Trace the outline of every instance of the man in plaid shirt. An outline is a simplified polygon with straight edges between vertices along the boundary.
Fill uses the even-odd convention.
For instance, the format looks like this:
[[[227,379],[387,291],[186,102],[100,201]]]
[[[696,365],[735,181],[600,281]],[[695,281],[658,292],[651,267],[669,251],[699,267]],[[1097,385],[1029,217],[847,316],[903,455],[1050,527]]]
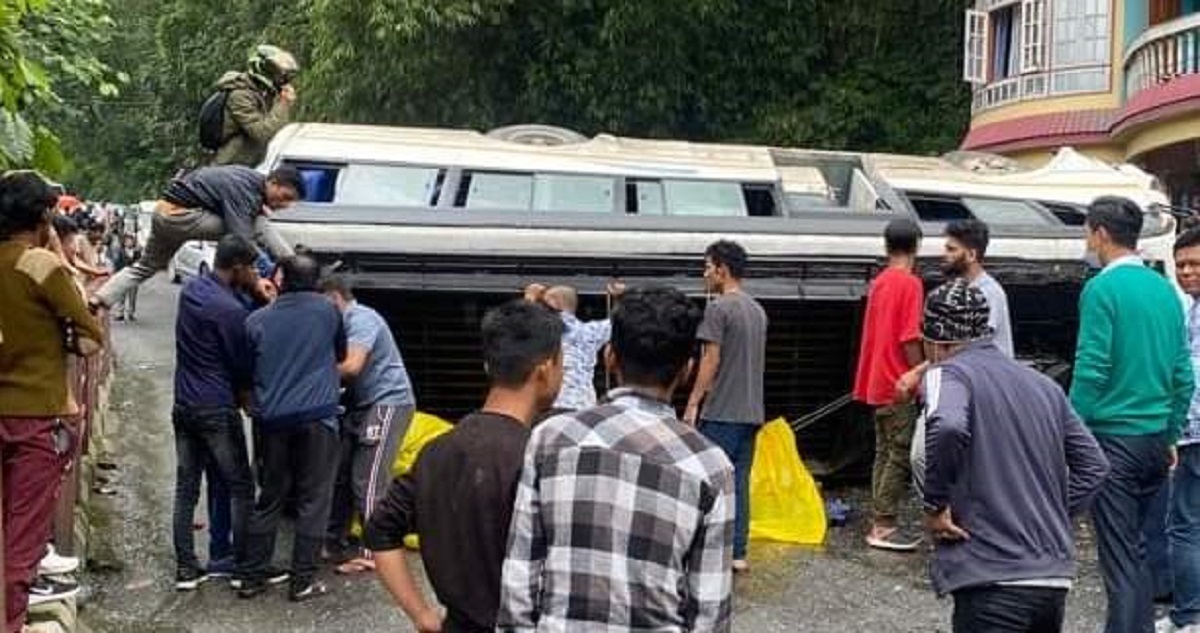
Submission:
[[[670,403],[675,390],[690,376],[692,347],[701,312],[678,290],[656,287],[627,292],[612,316],[612,343],[604,358],[623,386],[609,393],[604,405],[551,418],[535,428],[527,447],[510,530],[508,554],[503,567],[498,631],[729,631],[731,627],[731,573],[734,503],[733,467],[721,450],[679,419]]]

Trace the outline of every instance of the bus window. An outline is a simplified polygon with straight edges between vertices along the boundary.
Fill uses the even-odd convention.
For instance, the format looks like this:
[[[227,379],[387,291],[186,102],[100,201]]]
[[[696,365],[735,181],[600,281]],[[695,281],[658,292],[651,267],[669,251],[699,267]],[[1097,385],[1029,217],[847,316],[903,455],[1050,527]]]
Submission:
[[[537,174],[534,178],[534,186],[533,209],[537,211],[553,211],[607,213],[613,213],[615,179],[611,177],[583,176],[552,174]]]
[[[972,214],[959,198],[953,197],[948,197],[908,193],[908,198],[921,221],[930,222],[948,222],[959,220],[972,219]]]
[[[289,163],[296,168],[305,186],[304,202],[329,203],[334,201],[338,175],[343,166],[302,164]]]
[[[626,185],[626,212],[631,214],[648,215],[664,215],[663,187],[661,182],[652,180],[629,179]]]
[[[992,225],[1011,225],[1016,226],[1039,225],[1054,225],[1057,221],[1043,213],[1033,205],[1021,200],[1015,200],[991,198],[974,198],[964,197],[963,201],[970,209],[976,218]]]
[[[337,191],[336,201],[340,203],[369,205],[431,206],[435,201],[439,181],[444,178],[444,170],[428,167],[358,164],[350,164],[343,170]]]
[[[532,202],[533,176],[529,174],[475,171],[464,173],[455,202],[455,206],[474,209],[529,210]]]
[[[663,187],[668,210],[671,215],[742,217],[748,215],[741,184],[736,182],[716,182],[673,180],[663,180]]]
[[[752,185],[748,184],[741,187],[748,214],[752,217],[770,217],[776,215],[776,205],[772,185]]]

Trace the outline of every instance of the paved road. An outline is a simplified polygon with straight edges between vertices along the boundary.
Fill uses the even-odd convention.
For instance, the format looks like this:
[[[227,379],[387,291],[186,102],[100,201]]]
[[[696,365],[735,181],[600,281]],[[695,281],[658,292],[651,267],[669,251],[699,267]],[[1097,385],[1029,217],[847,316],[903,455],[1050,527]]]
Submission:
[[[115,340],[120,365],[111,403],[123,417],[113,447],[123,466],[118,483],[120,495],[99,501],[97,549],[111,551],[115,570],[91,572],[83,579],[90,592],[80,617],[92,631],[115,632],[412,631],[406,622],[393,608],[373,579],[328,576],[333,595],[307,604],[290,605],[279,590],[253,601],[239,601],[227,587],[214,581],[193,593],[174,593],[170,533],[174,456],[169,420],[173,364],[173,316],[177,289],[160,277],[143,287],[138,324],[116,324]],[[751,549],[752,573],[736,581],[735,632],[801,631],[811,633],[948,631],[949,601],[937,599],[927,587],[925,555],[903,556],[868,551],[862,544],[863,526],[858,520],[848,527],[832,530],[829,544],[821,551],[754,542]],[[1094,567],[1094,547],[1085,543],[1083,571],[1069,604],[1067,632],[1098,630],[1105,602]],[[861,504],[862,490],[843,491]]]

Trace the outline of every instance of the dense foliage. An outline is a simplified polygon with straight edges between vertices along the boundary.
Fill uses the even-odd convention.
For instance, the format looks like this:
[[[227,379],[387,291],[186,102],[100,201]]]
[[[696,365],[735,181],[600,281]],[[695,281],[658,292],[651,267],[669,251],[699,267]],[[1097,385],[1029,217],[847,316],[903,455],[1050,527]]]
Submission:
[[[253,43],[268,41],[296,52],[304,68],[299,81],[300,117],[307,120],[487,128],[518,122],[545,122],[594,133],[918,153],[941,152],[956,146],[968,118],[967,88],[960,82],[962,0],[482,0],[108,0],[115,26],[99,36],[112,39],[106,46],[86,49],[130,77],[118,96],[77,88],[78,107],[60,112],[54,120],[69,153],[68,180],[93,196],[125,199],[152,194],[173,171],[198,161],[194,115],[220,72],[241,67]],[[69,0],[68,4],[90,4],[103,0]],[[7,63],[0,39],[0,68]]]
[[[118,97],[118,84],[128,78],[122,73],[115,73],[99,59],[99,53],[106,45],[114,24],[105,0],[0,0],[0,168],[32,166],[54,173],[63,171],[64,163],[59,140],[47,122],[68,118],[77,113],[64,96],[70,94],[96,94],[108,97]]]

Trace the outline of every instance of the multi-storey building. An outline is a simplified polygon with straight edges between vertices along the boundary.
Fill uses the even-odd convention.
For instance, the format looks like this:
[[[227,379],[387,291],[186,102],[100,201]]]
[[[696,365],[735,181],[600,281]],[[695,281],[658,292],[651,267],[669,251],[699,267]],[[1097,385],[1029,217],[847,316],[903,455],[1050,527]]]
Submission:
[[[973,85],[971,126],[962,148],[1003,154],[1033,167],[1047,162],[1056,148],[1069,145],[1089,155],[1112,162],[1134,162],[1158,176],[1168,189],[1174,205],[1200,207],[1200,0],[977,0],[965,15],[964,78]]]

